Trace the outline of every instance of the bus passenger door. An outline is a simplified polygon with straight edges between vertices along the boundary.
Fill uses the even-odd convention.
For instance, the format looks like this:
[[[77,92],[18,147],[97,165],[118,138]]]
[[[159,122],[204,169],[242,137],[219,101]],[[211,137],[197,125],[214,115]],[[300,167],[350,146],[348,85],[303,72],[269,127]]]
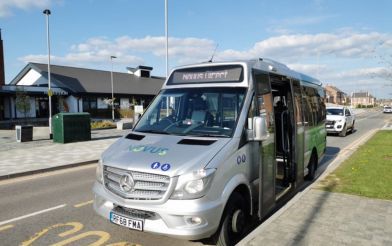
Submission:
[[[274,137],[275,128],[273,112],[272,95],[270,83],[268,74],[261,72],[263,71],[253,70],[253,76],[255,87],[255,103],[257,110],[256,115],[265,118],[268,131],[268,138],[260,143],[258,153],[259,167],[259,175],[260,179],[259,186],[259,204],[258,215],[261,219],[272,209],[275,204],[275,175],[276,171],[275,154],[275,135]]]
[[[293,176],[296,175],[296,183],[297,186],[303,182],[304,178],[304,144],[305,138],[304,133],[305,129],[304,128],[302,102],[302,95],[301,90],[300,81],[296,80],[292,80],[293,93],[294,99],[294,117],[295,147],[294,149],[295,153],[295,161],[296,165],[293,168],[297,170],[295,175],[295,170],[293,170]]]

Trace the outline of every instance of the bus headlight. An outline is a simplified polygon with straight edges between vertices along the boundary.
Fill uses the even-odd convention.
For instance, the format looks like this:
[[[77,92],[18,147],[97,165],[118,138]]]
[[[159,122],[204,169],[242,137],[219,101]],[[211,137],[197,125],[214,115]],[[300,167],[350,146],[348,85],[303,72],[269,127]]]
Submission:
[[[96,179],[99,183],[103,184],[103,163],[102,159],[100,159],[97,165],[96,172]]]
[[[181,200],[196,199],[204,196],[207,192],[211,184],[216,169],[201,169],[203,170],[195,171],[190,174],[179,176],[177,184],[175,190],[172,195],[170,199]]]

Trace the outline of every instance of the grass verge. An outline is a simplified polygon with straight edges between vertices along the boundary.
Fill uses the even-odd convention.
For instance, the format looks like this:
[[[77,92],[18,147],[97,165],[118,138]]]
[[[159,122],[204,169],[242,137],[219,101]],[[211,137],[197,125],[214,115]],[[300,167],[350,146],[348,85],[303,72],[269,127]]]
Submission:
[[[375,198],[392,200],[392,131],[379,131],[366,143],[360,147],[350,158],[345,161],[333,172],[323,180],[321,181],[317,188],[327,191],[345,193]]]

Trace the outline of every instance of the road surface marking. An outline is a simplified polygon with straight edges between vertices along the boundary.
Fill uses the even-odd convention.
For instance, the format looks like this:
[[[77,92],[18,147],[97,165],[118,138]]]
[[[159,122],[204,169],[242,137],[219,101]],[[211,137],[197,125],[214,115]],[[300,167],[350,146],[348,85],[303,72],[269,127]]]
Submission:
[[[143,245],[139,244],[127,242],[123,241],[125,242],[121,242],[105,245],[108,246],[141,246]]]
[[[73,228],[69,230],[58,234],[58,236],[63,237],[65,237],[76,233],[83,229],[84,225],[78,222],[68,222],[68,223],[52,225],[53,226],[48,227],[37,233],[29,239],[28,240],[21,243],[20,245],[23,246],[28,246],[32,245],[34,241],[35,241],[50,231],[50,230],[61,227],[67,227],[71,226]]]
[[[62,246],[67,245],[71,243],[82,239],[87,237],[96,236],[94,237],[98,236],[99,238],[98,240],[93,243],[89,244],[91,246],[98,246],[102,245],[107,241],[110,239],[110,234],[106,232],[102,231],[89,231],[77,235],[62,241],[54,244],[51,246]]]
[[[14,225],[8,225],[6,226],[0,227],[0,232],[3,231],[10,229],[14,227]]]
[[[65,207],[66,205],[67,204],[63,204],[58,206],[46,209],[32,213],[15,218],[8,220],[0,222],[0,226],[16,221],[20,220],[37,215],[48,212]]]
[[[93,203],[93,200],[92,200],[78,204],[74,205],[75,208],[79,208]]]

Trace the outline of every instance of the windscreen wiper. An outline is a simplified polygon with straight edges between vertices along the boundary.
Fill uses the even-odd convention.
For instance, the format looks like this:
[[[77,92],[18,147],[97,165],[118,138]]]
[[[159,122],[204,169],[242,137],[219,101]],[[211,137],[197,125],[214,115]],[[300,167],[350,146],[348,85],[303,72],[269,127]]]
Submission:
[[[164,131],[149,129],[151,130],[142,130],[137,132],[141,132],[146,133],[151,133],[162,134],[169,135],[169,133]]]
[[[195,134],[191,135],[187,134],[187,136],[203,137],[231,137],[225,134]]]

